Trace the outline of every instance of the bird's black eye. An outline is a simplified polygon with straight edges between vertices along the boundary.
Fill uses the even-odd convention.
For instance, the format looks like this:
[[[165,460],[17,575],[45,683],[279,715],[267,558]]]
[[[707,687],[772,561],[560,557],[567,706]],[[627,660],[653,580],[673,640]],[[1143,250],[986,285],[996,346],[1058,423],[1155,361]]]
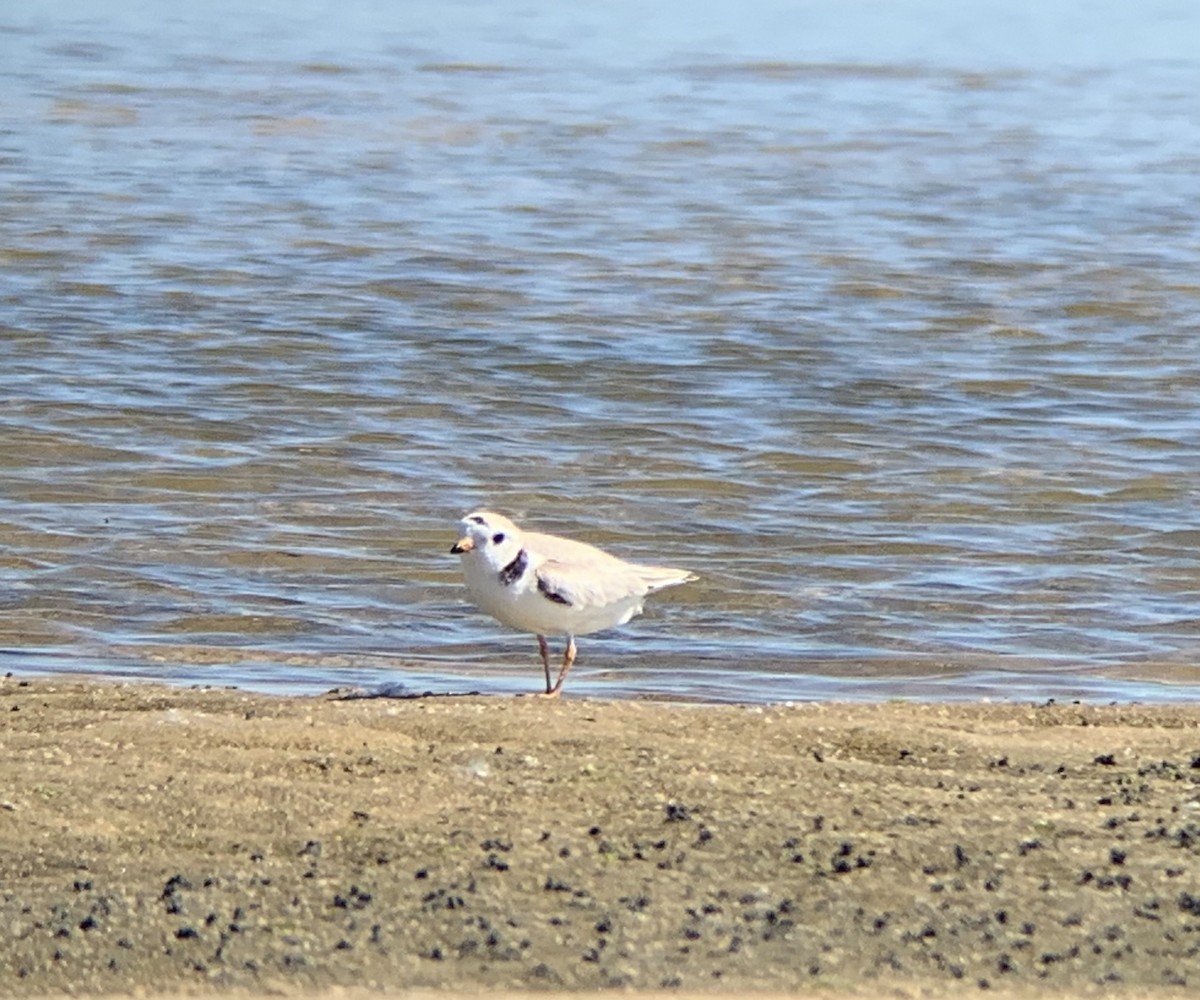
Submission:
[[[505,539],[505,535],[501,532],[498,532],[492,536],[492,543],[496,545],[502,544]]]

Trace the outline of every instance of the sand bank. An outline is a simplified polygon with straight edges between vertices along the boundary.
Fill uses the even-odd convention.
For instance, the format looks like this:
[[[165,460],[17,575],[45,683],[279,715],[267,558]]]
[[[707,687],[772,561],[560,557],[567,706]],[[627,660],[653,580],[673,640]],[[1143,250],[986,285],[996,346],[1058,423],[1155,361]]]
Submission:
[[[369,699],[268,697],[245,692],[11,677],[0,681],[0,973],[7,996],[71,993],[321,993],[333,990],[566,991],[618,987],[637,991],[881,995],[1192,995],[1200,985],[1200,708],[1057,705],[813,704],[774,708],[494,698]]]

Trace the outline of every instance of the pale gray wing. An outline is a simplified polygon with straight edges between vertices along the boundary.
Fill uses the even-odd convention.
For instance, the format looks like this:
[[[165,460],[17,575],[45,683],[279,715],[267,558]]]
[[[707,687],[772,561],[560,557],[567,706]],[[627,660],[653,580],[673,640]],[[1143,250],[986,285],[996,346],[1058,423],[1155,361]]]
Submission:
[[[696,579],[689,571],[627,563],[614,558],[586,564],[573,563],[552,559],[543,560],[535,569],[538,590],[548,599],[557,603],[578,607],[600,607],[643,596],[665,587]]]
[[[686,570],[630,563],[586,543],[539,533],[526,533],[524,537],[534,564],[538,588],[547,598],[557,603],[579,607],[600,607],[642,596],[665,587],[687,582],[696,578]]]
[[[582,609],[601,607],[645,595],[649,589],[645,581],[631,571],[632,567],[613,559],[613,564],[587,566],[547,559],[537,566],[535,573],[538,589],[545,597],[553,602]]]

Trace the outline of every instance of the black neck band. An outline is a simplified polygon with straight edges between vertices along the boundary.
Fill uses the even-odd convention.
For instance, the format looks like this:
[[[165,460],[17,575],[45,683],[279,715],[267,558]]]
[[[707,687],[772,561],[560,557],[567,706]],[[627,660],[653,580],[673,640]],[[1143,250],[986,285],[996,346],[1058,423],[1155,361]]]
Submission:
[[[499,572],[499,578],[501,583],[506,586],[510,586],[523,576],[528,564],[528,557],[525,550],[521,549],[515,558]]]

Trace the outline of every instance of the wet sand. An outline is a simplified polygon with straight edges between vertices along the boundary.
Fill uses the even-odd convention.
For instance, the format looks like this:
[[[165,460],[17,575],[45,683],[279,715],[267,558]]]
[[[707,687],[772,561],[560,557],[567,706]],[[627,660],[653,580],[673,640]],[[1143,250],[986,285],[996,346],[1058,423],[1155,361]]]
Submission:
[[[769,708],[473,697],[416,699],[278,698],[236,691],[11,676],[0,681],[0,972],[4,994],[313,994],[375,991],[544,992],[618,988],[656,994],[768,992],[825,996],[1104,995],[1192,996],[1200,986],[1200,707],[955,704],[810,704]]]

